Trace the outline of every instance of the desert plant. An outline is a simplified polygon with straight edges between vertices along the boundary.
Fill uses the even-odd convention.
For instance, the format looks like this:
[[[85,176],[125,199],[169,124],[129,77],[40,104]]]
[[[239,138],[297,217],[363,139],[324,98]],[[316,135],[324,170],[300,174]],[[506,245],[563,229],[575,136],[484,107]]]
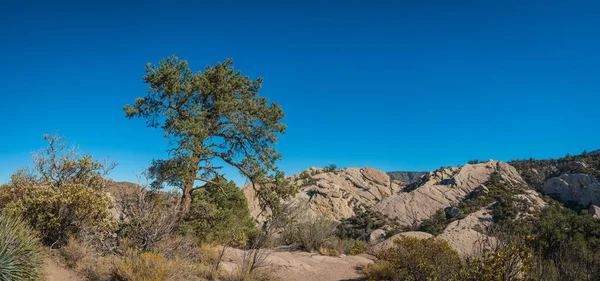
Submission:
[[[181,189],[182,195],[181,211],[184,215],[188,213],[191,207],[193,191],[203,187],[194,187],[196,181],[217,184],[212,179],[222,176],[222,166],[216,162],[221,161],[238,170],[249,179],[261,202],[278,203],[280,198],[288,198],[296,190],[271,183],[284,181],[284,174],[279,172],[275,164],[281,157],[274,146],[280,135],[284,133],[286,127],[280,120],[285,116],[280,106],[259,95],[262,79],[252,80],[247,76],[243,76],[239,70],[235,70],[231,59],[206,68],[204,72],[193,72],[186,61],[172,56],[163,60],[156,66],[150,64],[146,66],[146,74],[143,78],[150,89],[145,97],[136,99],[134,105],[125,105],[124,110],[128,118],[138,117],[147,119],[147,127],[162,128],[174,147],[169,151],[170,159],[154,161],[149,173],[155,180],[154,184],[158,187],[165,183]]]
[[[0,215],[0,281],[14,281],[37,280],[42,280],[44,252],[40,245],[35,232],[22,221],[6,217]]]
[[[3,209],[3,214],[11,216],[24,218],[32,227],[39,231],[43,242],[49,245],[64,244],[69,236],[77,235],[84,227],[95,227],[99,229],[108,230],[113,228],[114,224],[110,217],[110,210],[112,203],[106,195],[87,186],[76,184],[65,184],[56,189],[46,185],[29,186],[25,188],[25,196],[21,200],[9,202]]]
[[[285,229],[283,235],[285,237],[285,241],[290,244],[298,244],[303,249],[307,251],[316,251],[327,246],[326,243],[335,237],[337,224],[330,220],[323,218],[317,218],[315,219],[307,219],[301,222],[299,222]]]
[[[120,280],[135,281],[139,280],[152,281],[159,281],[168,280],[178,269],[172,267],[172,265],[163,255],[155,253],[143,253],[139,254],[135,252],[131,251],[121,260],[117,262],[116,274]]]
[[[166,193],[147,189],[139,185],[136,191],[120,194],[117,204],[123,214],[120,224],[119,237],[121,239],[125,238],[129,240],[129,246],[137,248],[145,251],[150,249],[157,243],[167,238],[176,231],[179,223],[179,204],[178,195],[173,193]]]
[[[228,182],[222,178],[215,181],[220,181],[221,187],[210,183],[204,188],[197,190],[193,195],[193,199],[190,211],[184,219],[180,227],[180,232],[194,236],[205,242],[226,243],[230,246],[237,247],[245,247],[250,232],[256,229],[255,223],[250,214],[247,201],[243,191],[232,181]]]
[[[408,280],[421,281],[432,280],[450,280],[461,268],[461,261],[458,255],[445,241],[430,239],[420,239],[409,237],[403,237],[394,241],[394,246],[377,254],[378,259],[375,263],[364,268],[364,272],[368,280],[388,280],[392,281]]]

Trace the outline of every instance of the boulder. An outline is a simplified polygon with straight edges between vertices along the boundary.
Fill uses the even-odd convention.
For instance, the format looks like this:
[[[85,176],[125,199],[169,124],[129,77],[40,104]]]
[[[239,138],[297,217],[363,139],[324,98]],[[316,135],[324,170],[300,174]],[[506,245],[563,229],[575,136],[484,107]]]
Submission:
[[[495,242],[495,238],[486,235],[486,230],[493,222],[492,216],[490,212],[487,208],[483,208],[478,211],[470,214],[462,219],[454,221],[447,226],[441,234],[436,237],[436,239],[447,241],[450,246],[459,253],[460,257],[467,257],[480,252],[484,247],[489,246]]]
[[[385,238],[386,233],[385,230],[381,229],[377,229],[373,231],[372,231],[369,238],[369,243],[374,244],[378,243],[384,240]]]
[[[576,202],[584,206],[593,205],[600,205],[600,183],[597,178],[589,176],[588,174],[576,173],[578,174],[564,174],[557,177],[553,177],[546,181],[541,190],[545,194],[554,197],[564,203],[571,201]]]

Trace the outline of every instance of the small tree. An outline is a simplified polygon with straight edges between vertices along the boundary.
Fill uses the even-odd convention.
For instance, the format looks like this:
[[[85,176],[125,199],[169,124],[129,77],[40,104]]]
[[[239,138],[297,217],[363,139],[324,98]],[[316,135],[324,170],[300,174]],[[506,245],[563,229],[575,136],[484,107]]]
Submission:
[[[222,176],[220,163],[235,167],[241,174],[249,179],[264,204],[279,202],[276,198],[290,195],[293,191],[289,184],[283,184],[283,173],[279,172],[275,165],[276,161],[281,158],[273,146],[287,127],[280,121],[285,115],[279,105],[270,102],[258,94],[262,84],[262,78],[252,80],[233,68],[233,61],[229,59],[222,63],[207,67],[204,72],[192,72],[186,61],[173,56],[166,59],[161,60],[158,66],[147,64],[144,80],[149,86],[148,94],[142,98],[137,98],[134,105],[127,105],[123,108],[128,118],[138,117],[146,119],[147,127],[162,128],[172,145],[168,160],[154,160],[149,174],[154,178],[154,187],[159,187],[165,184],[178,187],[182,190],[181,211],[186,215],[190,210],[193,191],[204,186],[194,186],[196,181],[220,186],[220,182],[213,180]]]
[[[49,244],[62,246],[66,241],[68,236],[77,235],[85,228],[93,228],[99,231],[110,230],[114,225],[110,216],[111,200],[103,191],[108,181],[104,177],[116,164],[93,160],[91,155],[80,156],[79,152],[64,139],[56,135],[45,135],[44,139],[48,141],[48,146],[34,155],[33,159],[35,170],[21,169],[11,176],[11,181],[1,188],[4,193],[0,207],[5,215],[22,218],[41,234],[42,241]]]

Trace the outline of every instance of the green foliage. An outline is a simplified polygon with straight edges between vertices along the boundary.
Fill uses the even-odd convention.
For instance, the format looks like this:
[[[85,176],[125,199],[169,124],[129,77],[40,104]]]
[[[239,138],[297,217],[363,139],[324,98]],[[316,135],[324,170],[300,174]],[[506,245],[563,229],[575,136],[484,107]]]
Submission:
[[[282,108],[259,95],[262,79],[252,80],[233,67],[233,61],[229,59],[222,63],[207,67],[203,72],[193,72],[186,61],[173,56],[159,62],[158,66],[147,64],[144,80],[149,86],[148,94],[142,98],[137,98],[134,105],[127,105],[123,108],[128,118],[138,117],[146,119],[147,126],[162,129],[173,145],[168,160],[154,160],[149,174],[155,179],[154,186],[159,187],[165,184],[181,188],[183,195],[182,211],[186,214],[191,206],[193,186],[196,179],[210,184],[210,179],[222,176],[221,167],[214,163],[223,162],[234,167],[250,180],[263,207],[275,206],[280,202],[279,198],[290,196],[297,190],[287,182],[282,173],[278,171],[275,162],[281,158],[274,146],[287,127],[281,121],[284,116]]]
[[[364,211],[359,209],[355,211],[355,215],[349,218],[341,220],[337,228],[337,234],[339,238],[346,239],[352,239],[365,241],[369,241],[370,233],[374,230],[380,228],[388,223],[385,217],[378,213],[372,212],[368,210]]]
[[[357,255],[366,251],[366,246],[364,241],[360,240],[355,240],[350,252],[351,255]]]
[[[532,224],[524,221],[523,232],[528,231],[536,237],[532,242],[532,247],[542,260],[548,261],[547,266],[555,268],[557,272],[557,279],[562,280],[600,280],[600,224],[598,220],[587,214],[578,215],[573,211],[556,205],[545,208],[539,218]],[[529,225],[529,229],[525,228]]]
[[[409,237],[403,237],[394,241],[394,246],[377,254],[377,259],[374,264],[367,266],[364,270],[367,280],[388,280],[392,281],[409,280],[419,281],[434,280],[450,280],[461,268],[461,261],[458,255],[445,241],[432,239],[420,239]]]
[[[483,254],[479,257],[468,259],[465,266],[454,279],[458,281],[477,281],[481,280],[498,281],[503,281],[507,280],[514,281],[531,281],[536,280],[528,274],[530,273],[533,257],[532,251],[526,245],[517,243],[511,243],[493,250],[485,250]]]
[[[83,228],[94,228],[99,231],[112,229],[114,225],[110,218],[111,201],[107,196],[87,186],[76,184],[65,184],[56,189],[46,185],[29,186],[25,188],[22,199],[10,202],[3,209],[3,214],[13,217],[22,218],[38,231],[46,244],[62,243],[66,242],[68,236],[76,236]]]
[[[64,245],[68,236],[76,236],[83,228],[93,228],[100,232],[114,227],[110,218],[111,201],[103,192],[108,181],[102,177],[115,165],[102,162],[94,161],[90,155],[80,157],[78,152],[60,137],[45,135],[44,139],[48,141],[48,146],[34,155],[33,159],[35,170],[31,171],[23,169],[12,175],[10,182],[1,188],[3,198],[0,207],[4,215],[20,218],[27,222],[40,233],[43,242],[49,245]]]
[[[194,192],[193,197],[192,206],[181,227],[181,231],[188,234],[192,234],[201,240],[207,242],[216,242],[233,246],[242,247],[246,244],[249,233],[256,230],[255,224],[249,212],[247,200],[242,190],[237,187],[233,181],[228,182],[224,179],[220,179],[220,185],[210,184],[203,188]]]
[[[559,159],[537,160],[532,158],[525,160],[514,160],[509,162],[509,164],[516,168],[520,173],[524,180],[531,186],[538,189],[550,178],[559,176],[566,173],[584,173],[596,178],[600,178],[600,151],[593,151],[595,152],[584,153],[572,156],[568,155]]]
[[[19,220],[13,219],[0,215],[0,281],[19,281],[42,280],[43,270],[43,263],[44,253],[35,232],[31,229],[23,222]]]
[[[323,171],[326,172],[333,172],[337,170],[337,165],[333,164],[331,164],[323,168]]]

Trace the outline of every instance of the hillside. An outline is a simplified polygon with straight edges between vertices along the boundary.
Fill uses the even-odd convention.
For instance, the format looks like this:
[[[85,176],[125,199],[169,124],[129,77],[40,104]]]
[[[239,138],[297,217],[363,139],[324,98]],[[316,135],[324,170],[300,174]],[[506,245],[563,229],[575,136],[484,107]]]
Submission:
[[[428,172],[424,172],[404,171],[394,171],[390,172],[387,172],[388,176],[390,176],[390,179],[394,181],[398,181],[403,183],[408,184],[412,183],[420,179],[421,176],[428,174]]]

